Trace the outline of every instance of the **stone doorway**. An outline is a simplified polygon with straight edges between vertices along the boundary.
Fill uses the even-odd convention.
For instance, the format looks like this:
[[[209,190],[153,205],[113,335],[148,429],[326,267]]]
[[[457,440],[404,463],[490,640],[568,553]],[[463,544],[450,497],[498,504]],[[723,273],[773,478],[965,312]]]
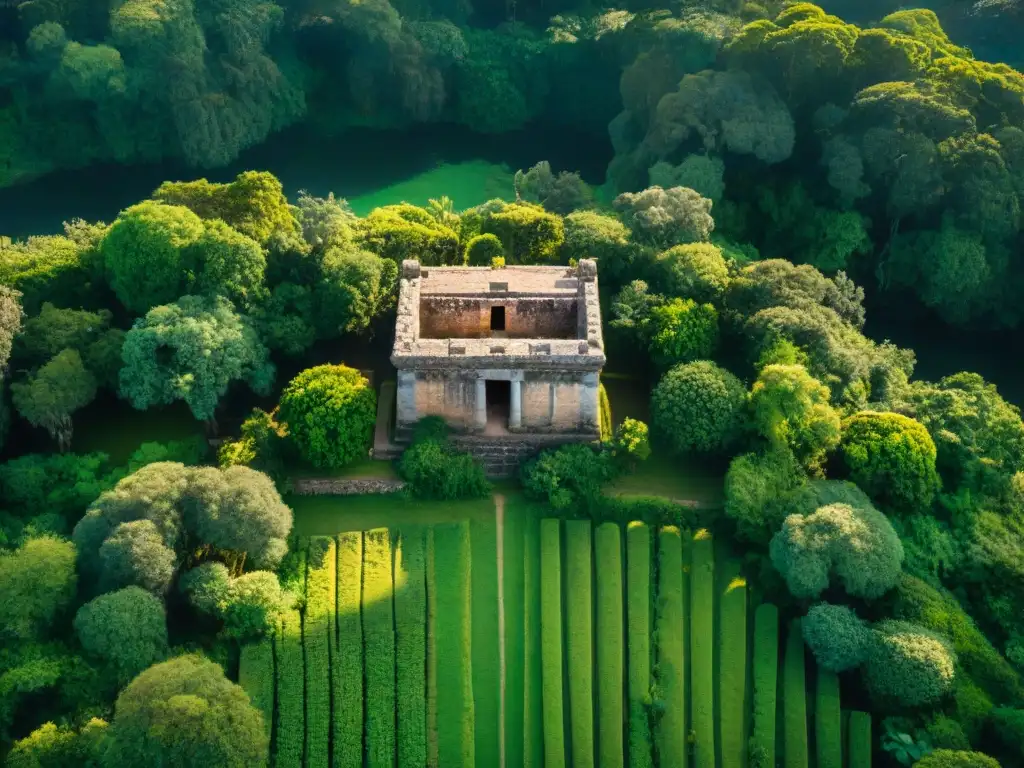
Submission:
[[[484,431],[485,435],[507,434],[509,425],[511,392],[511,382],[507,380],[486,380],[485,384],[486,398],[486,425]]]

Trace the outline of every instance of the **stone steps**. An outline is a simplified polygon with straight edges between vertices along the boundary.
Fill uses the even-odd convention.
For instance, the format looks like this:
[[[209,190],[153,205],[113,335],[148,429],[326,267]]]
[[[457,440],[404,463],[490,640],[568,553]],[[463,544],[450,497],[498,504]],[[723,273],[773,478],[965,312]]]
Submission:
[[[484,436],[454,436],[451,441],[459,450],[469,453],[483,463],[488,477],[497,479],[515,476],[523,462],[546,448],[573,442],[587,442],[596,439],[597,435],[538,435],[534,434],[496,437]]]

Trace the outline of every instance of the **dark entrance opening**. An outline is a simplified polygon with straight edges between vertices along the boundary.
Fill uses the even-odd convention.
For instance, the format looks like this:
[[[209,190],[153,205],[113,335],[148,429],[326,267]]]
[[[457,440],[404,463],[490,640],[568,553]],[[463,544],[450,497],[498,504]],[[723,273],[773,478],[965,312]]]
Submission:
[[[487,380],[485,384],[486,390],[487,423],[485,432],[491,434],[507,432],[509,422],[511,385],[509,381]]]
[[[505,331],[506,327],[505,320],[505,306],[491,306],[490,329],[492,331]]]

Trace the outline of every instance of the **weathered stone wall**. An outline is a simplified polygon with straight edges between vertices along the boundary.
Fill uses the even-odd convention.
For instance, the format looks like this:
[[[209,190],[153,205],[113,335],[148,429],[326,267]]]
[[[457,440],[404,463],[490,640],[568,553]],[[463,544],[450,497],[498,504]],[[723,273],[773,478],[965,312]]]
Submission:
[[[419,418],[428,415],[436,415],[444,417],[453,428],[460,429],[471,429],[473,425],[476,393],[476,377],[457,372],[426,372],[416,374],[415,389],[415,402],[416,412]]]
[[[577,300],[572,298],[475,297],[465,298],[445,296],[422,296],[419,305],[419,337],[427,339],[470,338],[485,338],[492,335],[490,328],[492,307],[500,306],[505,308],[505,336],[509,338],[576,339],[580,324],[578,320]]]
[[[394,479],[354,478],[350,479],[338,478],[298,478],[293,481],[292,492],[298,495],[344,495],[393,493],[403,490],[407,484],[403,481]]]
[[[552,384],[548,381],[534,380],[523,382],[522,409],[522,424],[525,429],[534,429],[551,427],[550,407]]]

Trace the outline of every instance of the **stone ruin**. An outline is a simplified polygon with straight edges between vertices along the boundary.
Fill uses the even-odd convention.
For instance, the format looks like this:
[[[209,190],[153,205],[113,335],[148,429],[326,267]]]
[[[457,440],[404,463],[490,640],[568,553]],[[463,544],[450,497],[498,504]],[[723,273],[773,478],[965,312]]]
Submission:
[[[598,439],[599,431],[599,374],[605,363],[599,304],[596,261],[582,259],[577,266],[424,267],[416,260],[405,260],[402,265],[395,340],[391,360],[397,370],[396,436],[405,435],[417,420],[428,415],[441,415],[457,434],[507,440],[513,436],[539,444],[562,440]]]

